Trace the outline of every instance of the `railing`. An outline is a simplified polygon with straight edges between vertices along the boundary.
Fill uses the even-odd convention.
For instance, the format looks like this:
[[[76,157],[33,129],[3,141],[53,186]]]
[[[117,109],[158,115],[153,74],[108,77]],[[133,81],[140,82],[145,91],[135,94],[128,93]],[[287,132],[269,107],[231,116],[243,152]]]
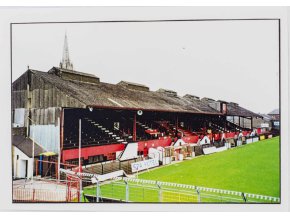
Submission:
[[[79,201],[80,197],[79,193],[80,189],[79,184],[79,179],[67,178],[73,176],[67,175],[65,180],[52,179],[35,177],[33,181],[29,180],[21,180],[13,182],[13,202],[72,202]]]
[[[25,188],[14,188],[13,191],[13,202],[77,202],[79,194],[77,189],[71,189],[70,191],[66,190],[57,190],[45,189]]]
[[[97,186],[84,189],[84,194],[95,196],[96,202],[102,202],[103,197],[106,200],[110,199],[116,201],[116,200],[128,202],[182,202],[195,203],[206,202],[208,203],[213,202],[236,203],[279,203],[281,198],[268,196],[219,189],[209,188],[190,185],[156,181],[131,178],[117,178],[114,180],[101,185],[97,184]]]

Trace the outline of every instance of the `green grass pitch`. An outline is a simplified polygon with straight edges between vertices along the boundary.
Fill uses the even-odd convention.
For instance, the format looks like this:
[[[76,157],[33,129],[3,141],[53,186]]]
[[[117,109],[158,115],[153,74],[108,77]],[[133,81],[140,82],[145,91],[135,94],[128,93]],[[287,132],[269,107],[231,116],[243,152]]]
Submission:
[[[222,152],[195,158],[194,159],[159,168],[140,174],[138,178],[143,179],[155,180],[193,185],[214,188],[230,190],[279,197],[280,191],[280,184],[279,175],[280,171],[279,166],[279,137],[275,137],[275,138],[264,140],[232,149]]]
[[[170,165],[152,169],[148,172],[139,173],[138,178],[143,179],[153,180],[185,184],[213,188],[229,190],[278,197],[280,196],[279,142],[279,137],[274,138],[261,141],[235,148],[222,152],[203,156]],[[125,196],[124,186],[120,187],[117,184],[110,183],[101,186],[102,195],[105,196],[124,200]],[[135,188],[130,190],[130,199],[133,201],[139,201],[154,202],[158,201],[156,192],[149,193],[148,191],[142,193],[142,188]],[[96,195],[95,187],[88,187],[84,189],[84,194]],[[187,201],[193,202],[197,199],[188,199]]]

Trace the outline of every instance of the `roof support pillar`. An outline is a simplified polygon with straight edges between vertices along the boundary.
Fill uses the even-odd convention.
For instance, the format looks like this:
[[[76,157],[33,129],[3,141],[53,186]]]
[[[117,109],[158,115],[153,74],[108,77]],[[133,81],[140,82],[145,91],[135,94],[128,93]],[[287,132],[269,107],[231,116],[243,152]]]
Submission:
[[[245,118],[243,117],[242,116],[243,120],[243,125],[242,123],[244,129],[245,127]]]
[[[59,162],[62,162],[63,160],[62,155],[63,151],[64,137],[64,108],[61,108],[60,117],[59,122],[60,120],[59,126],[60,124],[60,142],[59,157]]]
[[[179,123],[178,118],[178,114],[176,114],[176,118],[175,127],[176,129],[175,134],[177,138],[178,135],[178,121]]]
[[[225,116],[224,123],[224,130],[227,131],[227,116]]]
[[[251,123],[250,121],[250,127],[252,131],[253,128],[253,117],[251,117],[250,119]]]
[[[133,127],[133,141],[137,141],[136,125],[136,112],[134,112]]]

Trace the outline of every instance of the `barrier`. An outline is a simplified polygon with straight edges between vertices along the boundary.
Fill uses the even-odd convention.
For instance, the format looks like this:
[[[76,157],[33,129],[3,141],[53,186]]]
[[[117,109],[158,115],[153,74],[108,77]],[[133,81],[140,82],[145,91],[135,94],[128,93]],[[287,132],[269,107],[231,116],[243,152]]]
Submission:
[[[79,194],[79,190],[75,189],[71,189],[69,193],[67,190],[64,190],[38,189],[24,188],[14,188],[13,191],[13,202],[73,202],[77,201]]]
[[[216,152],[221,152],[227,150],[227,147],[225,146],[217,148],[216,147]]]
[[[258,142],[259,140],[259,138],[258,137],[254,137],[252,140],[252,142]]]
[[[159,166],[159,162],[157,158],[153,158],[155,159],[151,159],[147,160],[134,163],[131,164],[132,172],[136,172],[147,169]]]
[[[224,144],[227,149],[230,149],[231,148],[231,144],[226,142],[225,144]]]
[[[280,203],[280,197],[267,196],[230,190],[226,190],[185,184],[139,179],[133,178],[118,177],[111,182],[101,185],[98,183],[98,187],[94,187],[94,190],[100,190],[100,195],[94,195],[99,197],[92,202],[105,202],[101,199],[117,199],[124,202],[170,202],[216,202],[239,203]]]
[[[209,147],[207,148],[203,148],[203,151],[205,155],[210,154],[217,152],[217,151],[216,147]]]
[[[246,139],[246,144],[249,144],[253,142],[252,138],[248,139]]]

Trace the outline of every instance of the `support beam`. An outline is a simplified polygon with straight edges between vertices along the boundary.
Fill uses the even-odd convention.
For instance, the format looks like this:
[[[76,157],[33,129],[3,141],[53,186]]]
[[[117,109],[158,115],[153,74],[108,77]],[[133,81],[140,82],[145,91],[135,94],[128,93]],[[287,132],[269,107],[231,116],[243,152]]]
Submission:
[[[178,115],[176,115],[175,127],[176,129],[175,134],[177,138],[178,135],[178,121],[179,123],[178,119]]]
[[[59,182],[60,180],[60,175],[59,170],[60,170],[61,154],[61,149],[62,151],[61,147],[61,143],[62,144],[64,143],[60,141],[59,147],[58,150],[58,159],[57,164],[58,162],[57,171],[57,178]],[[60,116],[57,120],[58,122],[59,128],[60,126],[60,140],[62,140],[63,136],[62,138],[61,121]]]
[[[243,117],[242,116],[243,120],[243,128],[245,128],[245,118]]]
[[[250,125],[251,123],[251,131],[253,128],[253,117],[250,118],[251,122]]]
[[[227,131],[227,117],[225,117],[224,124],[224,130]]]
[[[64,110],[65,109],[61,108],[60,117],[60,149],[59,149],[60,151],[59,156],[60,154],[59,162],[61,163],[63,160],[62,155],[63,151],[64,133]]]
[[[81,124],[81,119],[79,119],[79,167],[78,165],[79,169],[79,173],[81,173],[81,127],[82,129]],[[79,202],[82,202],[82,198],[81,200],[82,194],[82,179],[80,174],[79,185]]]
[[[136,112],[134,112],[133,127],[133,141],[137,141],[137,137],[136,126]]]

